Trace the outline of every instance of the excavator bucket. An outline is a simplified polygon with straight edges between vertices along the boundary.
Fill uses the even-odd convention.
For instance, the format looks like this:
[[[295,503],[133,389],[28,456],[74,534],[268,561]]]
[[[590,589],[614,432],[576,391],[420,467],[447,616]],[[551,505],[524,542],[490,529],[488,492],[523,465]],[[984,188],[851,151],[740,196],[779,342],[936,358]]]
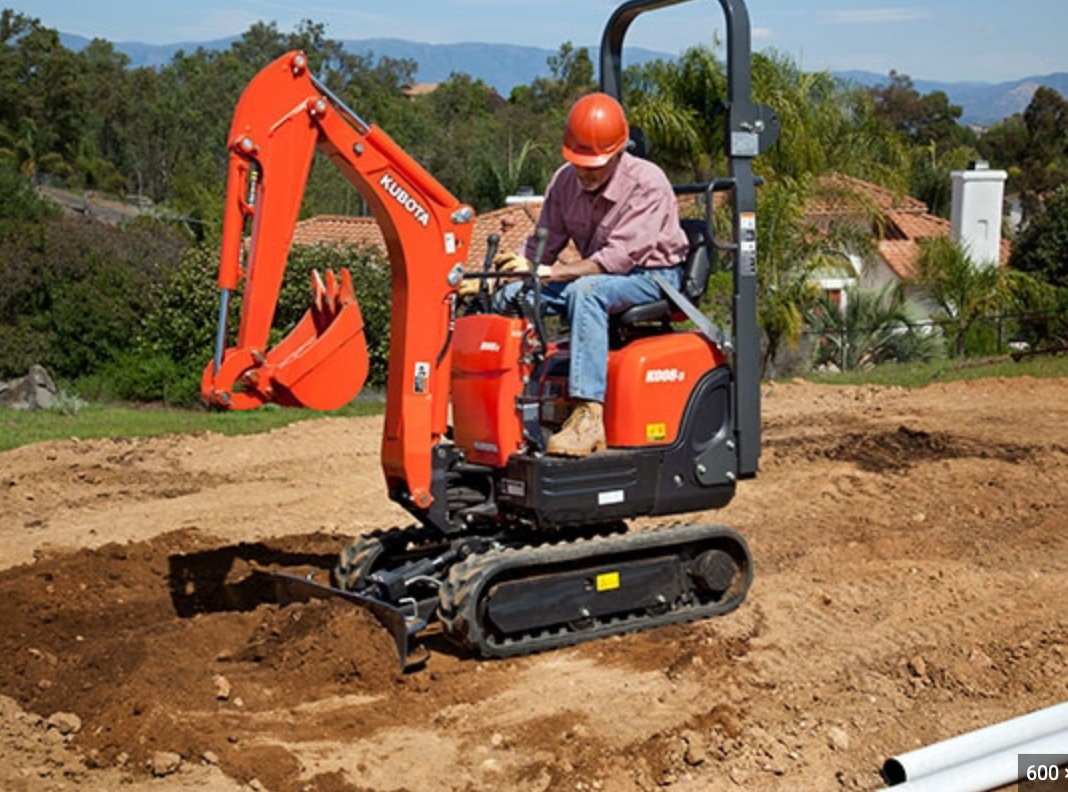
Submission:
[[[358,305],[349,270],[342,268],[339,279],[331,270],[326,272],[325,280],[316,272],[311,273],[312,305],[295,327],[278,345],[266,351],[238,346],[225,350],[220,361],[212,360],[206,367],[200,389],[206,401],[230,409],[251,409],[268,403],[321,410],[337,409],[350,401],[360,392],[369,370],[362,315]]]

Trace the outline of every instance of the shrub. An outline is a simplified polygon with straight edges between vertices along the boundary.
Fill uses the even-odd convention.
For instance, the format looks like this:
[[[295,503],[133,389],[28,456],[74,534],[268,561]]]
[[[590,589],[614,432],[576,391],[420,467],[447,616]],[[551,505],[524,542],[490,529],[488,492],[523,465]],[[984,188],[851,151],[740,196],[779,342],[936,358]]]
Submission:
[[[143,322],[163,273],[188,243],[181,235],[161,224],[124,226],[118,228],[57,216],[37,226],[21,225],[21,232],[0,240],[0,328],[0,376],[25,374],[28,350],[32,350],[33,362],[44,364],[58,379],[75,379],[87,375],[137,345]]]
[[[187,252],[160,284],[151,309],[146,317],[141,351],[147,360],[160,355],[173,361],[178,366],[179,376],[169,393],[196,400],[202,373],[214,354],[220,295],[217,283],[217,253],[205,247],[198,247]],[[389,271],[375,251],[314,246],[293,248],[278,297],[269,343],[275,346],[298,323],[311,304],[311,271],[350,269],[365,325],[365,332],[371,364],[368,381],[371,386],[384,384],[389,350]],[[242,300],[240,288],[232,295],[228,325],[227,345],[236,343]]]

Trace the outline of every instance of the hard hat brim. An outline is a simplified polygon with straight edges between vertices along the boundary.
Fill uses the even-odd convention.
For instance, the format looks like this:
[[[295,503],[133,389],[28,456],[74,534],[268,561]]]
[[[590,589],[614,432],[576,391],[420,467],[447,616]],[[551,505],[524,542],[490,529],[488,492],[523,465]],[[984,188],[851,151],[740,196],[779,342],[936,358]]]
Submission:
[[[618,151],[600,153],[582,152],[564,145],[562,147],[562,155],[564,159],[574,165],[584,168],[600,168],[607,164]]]

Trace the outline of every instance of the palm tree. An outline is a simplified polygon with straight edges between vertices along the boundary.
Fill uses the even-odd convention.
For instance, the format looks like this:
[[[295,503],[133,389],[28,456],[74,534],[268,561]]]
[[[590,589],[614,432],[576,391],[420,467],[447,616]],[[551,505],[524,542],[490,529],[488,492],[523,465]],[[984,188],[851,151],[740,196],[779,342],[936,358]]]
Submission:
[[[688,48],[674,61],[653,61],[628,68],[626,76],[626,92],[629,121],[645,133],[655,160],[669,172],[684,179],[705,180],[723,173],[722,126],[715,117],[726,91],[726,78],[723,65],[715,56],[713,49],[706,46]]]
[[[947,237],[935,237],[921,240],[921,252],[914,284],[936,304],[938,311],[936,318],[942,322],[952,339],[953,354],[957,357],[964,357],[968,336],[983,319],[999,311],[1002,305],[1013,299],[1014,287],[1020,273],[1013,273],[996,266],[976,266],[960,243]]]
[[[841,371],[868,369],[885,362],[931,358],[935,351],[930,337],[919,333],[914,326],[915,319],[907,303],[903,287],[898,284],[890,283],[877,290],[851,288],[845,292],[844,306],[836,305],[827,294],[821,295],[818,306],[810,317],[809,328],[820,336],[820,346],[817,353],[817,364],[832,365]]]
[[[844,90],[828,72],[805,73],[788,57],[772,52],[754,54],[752,62],[754,99],[773,108],[780,120],[781,133],[777,145],[754,160],[754,169],[765,181],[758,192],[759,318],[766,337],[765,369],[784,345],[798,341],[806,318],[820,295],[813,275],[839,264],[824,253],[829,248],[866,252],[867,242],[859,241],[861,228],[814,228],[805,216],[805,205],[823,190],[836,189],[818,178],[823,174],[838,172],[873,181],[904,193],[910,165],[907,147],[889,126],[877,120],[870,95],[860,90]],[[717,113],[726,94],[726,74],[712,47],[694,47],[672,63],[656,62],[627,70],[627,109],[632,122],[646,132],[654,160],[677,173],[699,180],[723,174],[722,126]]]

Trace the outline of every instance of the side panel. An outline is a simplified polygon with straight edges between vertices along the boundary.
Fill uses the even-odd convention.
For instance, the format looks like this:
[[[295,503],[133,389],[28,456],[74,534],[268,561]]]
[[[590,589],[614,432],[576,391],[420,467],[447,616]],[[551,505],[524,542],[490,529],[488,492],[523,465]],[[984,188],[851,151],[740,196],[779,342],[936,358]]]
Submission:
[[[607,444],[612,447],[668,446],[677,441],[684,411],[696,384],[707,372],[725,363],[725,358],[712,343],[697,333],[675,333],[636,340],[610,354],[605,411]]]

